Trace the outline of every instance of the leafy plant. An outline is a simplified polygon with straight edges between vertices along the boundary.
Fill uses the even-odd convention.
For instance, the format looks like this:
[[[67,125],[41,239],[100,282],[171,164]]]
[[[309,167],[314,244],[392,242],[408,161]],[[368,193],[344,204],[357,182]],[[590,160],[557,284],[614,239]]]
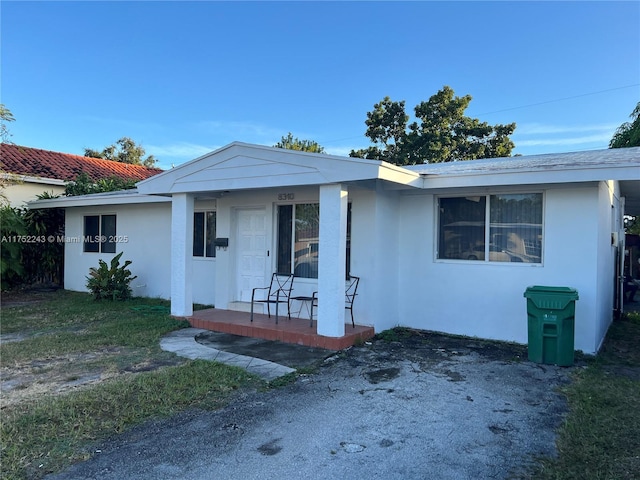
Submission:
[[[120,259],[124,252],[120,252],[111,261],[109,266],[104,260],[99,259],[99,268],[91,267],[89,276],[87,278],[87,286],[96,300],[106,299],[113,300],[125,300],[131,298],[132,294],[130,283],[138,276],[132,276],[131,271],[127,268],[132,262],[127,259],[121,267],[120,264]]]
[[[135,188],[136,180],[132,179],[123,179],[118,177],[112,176],[106,178],[102,178],[95,181],[85,172],[81,172],[74,181],[66,183],[64,196],[75,196],[123,190]]]
[[[65,209],[58,208],[54,209],[25,209],[22,214],[28,234],[44,241],[24,244],[22,255],[25,272],[24,280],[31,284],[49,284],[62,285],[64,268],[64,243],[58,239],[64,235]],[[43,194],[37,195],[37,199],[50,199],[59,197],[43,191]]]
[[[25,236],[27,232],[25,227],[24,220],[19,209],[7,205],[0,208],[0,233],[1,237],[0,258],[0,270],[2,286],[5,287],[14,285],[20,282],[24,271],[22,263],[22,244],[20,240]]]

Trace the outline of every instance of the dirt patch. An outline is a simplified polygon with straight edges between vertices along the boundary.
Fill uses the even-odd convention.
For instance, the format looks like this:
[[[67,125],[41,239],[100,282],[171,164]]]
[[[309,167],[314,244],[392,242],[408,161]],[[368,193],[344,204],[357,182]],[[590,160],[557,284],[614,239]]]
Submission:
[[[127,363],[122,361],[123,357],[134,356],[135,352],[120,349],[106,349],[90,353],[72,354],[11,365],[2,364],[0,368],[0,389],[2,393],[0,400],[0,409],[28,401],[35,400],[44,396],[54,396],[61,395],[107,381],[116,377],[154,370],[162,367],[181,363],[180,359],[164,359],[151,361],[147,359],[137,362]],[[119,363],[124,365],[119,368],[113,366]]]
[[[58,289],[57,287],[44,287],[42,288],[38,288],[26,290],[15,290],[3,292],[0,293],[0,307],[12,307],[30,305],[46,301],[50,298],[50,293]]]
[[[509,363],[527,361],[527,346],[514,343],[493,341],[467,337],[441,334],[428,331],[400,327],[377,334],[371,342],[371,350],[376,353],[376,357],[390,360],[409,359],[414,362],[423,370],[438,365],[447,360],[456,360],[460,357],[468,357],[482,362],[496,361]],[[443,367],[441,374],[450,377],[452,381],[459,381],[464,380]]]
[[[45,359],[41,359],[25,363],[10,365],[3,364],[0,368],[0,387],[2,394],[0,401],[0,409],[23,402],[36,399],[44,395],[56,395],[65,393],[71,390],[98,383],[119,374],[118,372],[106,371],[99,367],[87,367],[88,362],[94,363],[112,356],[115,353],[101,352],[89,354],[77,354]]]
[[[164,352],[151,354],[147,349],[121,347],[117,346],[107,347],[100,345],[78,353],[59,354],[63,349],[49,351],[44,347],[27,360],[23,360],[24,355],[15,356],[3,355],[0,364],[0,408],[5,409],[21,403],[65,394],[105,382],[117,377],[151,371],[167,366],[182,364],[184,360]],[[81,336],[89,333],[94,326],[91,319],[84,320],[81,315],[70,324],[57,324],[48,318],[52,297],[58,297],[54,288],[43,287],[4,292],[0,294],[1,308],[6,312],[19,312],[20,322],[13,322],[10,329],[4,328],[0,335],[0,342],[3,346],[3,353],[20,351],[22,341],[25,349],[34,348],[30,341],[40,337],[55,336],[62,333]],[[147,307],[138,307],[139,311]]]

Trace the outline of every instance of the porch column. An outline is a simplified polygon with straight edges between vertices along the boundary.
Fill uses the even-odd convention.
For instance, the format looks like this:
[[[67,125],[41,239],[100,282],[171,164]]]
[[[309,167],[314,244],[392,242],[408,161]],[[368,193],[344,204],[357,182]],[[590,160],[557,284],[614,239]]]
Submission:
[[[346,237],[348,194],[346,188],[340,184],[320,185],[319,204],[320,202],[320,216],[318,282],[318,309],[317,334],[332,337],[342,337],[345,333],[345,292],[346,260]]]
[[[192,301],[192,272],[193,236],[194,198],[191,194],[181,193],[172,195],[171,236],[171,314],[175,316],[191,316],[193,312]]]

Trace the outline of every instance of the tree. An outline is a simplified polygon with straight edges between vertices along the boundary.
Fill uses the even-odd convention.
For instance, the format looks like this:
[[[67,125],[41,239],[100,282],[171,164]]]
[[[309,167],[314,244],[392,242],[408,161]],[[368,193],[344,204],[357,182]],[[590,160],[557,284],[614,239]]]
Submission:
[[[26,235],[27,232],[21,210],[9,205],[4,205],[0,207],[0,223],[1,241],[0,256],[0,281],[3,289],[21,283],[24,273],[24,269],[21,256],[22,252],[23,244],[16,240],[17,237]]]
[[[91,194],[122,190],[134,188],[137,180],[129,179],[124,179],[113,176],[93,181],[87,173],[81,172],[74,181],[68,182],[65,187],[64,196],[74,196]]]
[[[449,86],[445,86],[426,102],[422,102],[414,108],[416,120],[408,125],[409,117],[405,112],[405,101],[396,102],[387,97],[375,105],[373,111],[367,113],[367,129],[365,134],[375,144],[365,149],[351,151],[350,156],[362,158],[377,159],[400,165],[447,162],[451,161],[510,156],[514,145],[509,136],[515,131],[516,123],[504,125],[499,124],[492,126],[485,122],[463,115],[472,98],[469,94],[463,97],[454,96],[454,92]]]
[[[0,104],[0,143],[10,143],[9,138],[11,135],[8,129],[7,124],[9,122],[16,121],[12,113],[4,104]]]
[[[624,221],[624,227],[625,233],[630,234],[640,235],[640,216],[625,216]]]
[[[290,131],[287,136],[283,136],[279,142],[274,145],[274,147],[308,152],[317,153],[325,153],[324,147],[320,146],[317,142],[309,140],[301,140],[296,137],[294,138]]]
[[[640,102],[638,102],[630,117],[633,121],[623,123],[616,131],[609,145],[609,148],[623,148],[636,146],[640,146]]]
[[[25,268],[24,281],[29,283],[63,285],[64,265],[64,243],[57,240],[64,235],[65,223],[65,210],[61,208],[31,208],[21,210],[27,234],[35,238],[46,239],[46,242],[28,243],[22,244],[22,263]],[[50,199],[59,197],[43,191],[43,194],[37,195],[37,199]]]
[[[0,104],[0,143],[10,143],[9,138],[11,135],[6,124],[15,120],[12,113],[4,104]],[[9,174],[0,166],[0,207],[9,203],[4,193],[4,188],[9,185],[16,182],[16,176]]]
[[[147,167],[153,167],[158,161],[152,154],[143,159],[146,152],[142,146],[138,145],[129,137],[122,137],[114,144],[107,146],[101,151],[85,148],[84,152],[84,156],[94,158],[98,158],[136,165],[143,165]]]

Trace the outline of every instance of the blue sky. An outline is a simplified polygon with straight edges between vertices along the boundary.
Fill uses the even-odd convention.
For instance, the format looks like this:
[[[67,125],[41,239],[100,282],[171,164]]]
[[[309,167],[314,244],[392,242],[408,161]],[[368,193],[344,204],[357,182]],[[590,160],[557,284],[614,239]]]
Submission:
[[[273,146],[286,133],[319,142],[330,153],[342,155],[370,144],[364,135],[366,113],[385,96],[406,101],[407,113],[447,84],[460,96],[469,94],[474,98],[465,114],[493,124],[517,122],[514,153],[530,154],[606,148],[617,126],[626,121],[640,98],[640,2],[88,2],[1,2],[1,100],[17,118],[9,127],[16,144],[82,155],[84,148],[100,149],[128,135],[157,157],[162,168],[180,164],[236,140]]]

